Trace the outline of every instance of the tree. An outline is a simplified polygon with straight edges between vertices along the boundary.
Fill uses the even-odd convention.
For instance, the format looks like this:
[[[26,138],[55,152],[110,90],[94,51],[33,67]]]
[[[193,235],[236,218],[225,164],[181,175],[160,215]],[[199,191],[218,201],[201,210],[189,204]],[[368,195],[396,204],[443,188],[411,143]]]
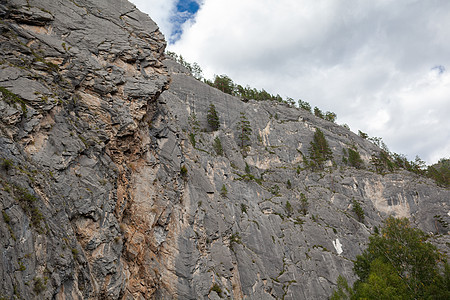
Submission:
[[[350,148],[346,149],[348,150],[348,159],[347,161],[349,165],[358,169],[359,169],[363,168],[364,164],[364,163],[359,153],[356,149],[356,147],[355,146],[355,150]]]
[[[223,154],[223,149],[221,141],[219,137],[214,138],[213,147],[215,151],[217,154],[218,155],[222,156]]]
[[[219,75],[221,76],[216,75],[214,79],[214,84],[213,82],[214,87],[215,87],[223,92],[231,95],[234,93],[235,87],[235,86],[232,79],[226,75]]]
[[[435,180],[437,184],[447,187],[450,187],[450,159],[445,158],[441,158],[437,163],[433,165],[428,167],[426,172],[428,177],[429,177]]]
[[[337,117],[336,113],[327,111],[325,115],[325,120],[329,121],[334,123],[335,122]]]
[[[240,114],[240,120],[238,123],[238,132],[239,130],[238,137],[238,143],[241,148],[241,149],[245,151],[246,147],[249,145],[251,133],[252,131],[251,127],[250,122],[247,118],[246,114],[242,111]]]
[[[385,222],[380,234],[373,234],[369,239],[369,246],[354,262],[354,271],[359,278],[353,285],[354,299],[395,299],[416,299],[450,299],[450,268],[444,257],[435,246],[426,241],[428,237],[422,230],[411,227],[407,218],[397,219],[390,216]]]
[[[300,99],[298,101],[299,108],[300,108],[309,112],[311,112],[311,105],[307,102]]]
[[[357,200],[353,199],[352,204],[352,210],[356,215],[358,219],[359,222],[363,223],[364,221],[364,211],[361,206],[359,202]]]
[[[218,130],[220,126],[220,124],[219,117],[214,104],[212,103],[211,102],[207,115],[207,121],[210,128],[214,131]]]
[[[358,130],[358,134],[361,138],[366,139],[369,137],[367,133],[365,133],[360,130]]]
[[[315,116],[323,119],[324,117],[323,113],[318,107],[314,107],[314,114]]]
[[[304,193],[300,193],[300,211],[304,214],[302,215],[306,215],[308,211],[308,205],[309,207],[308,201]]]
[[[317,128],[314,134],[313,140],[310,144],[309,153],[310,151],[310,157],[312,161],[312,165],[313,169],[317,169],[322,170],[324,167],[324,162],[332,159],[332,152],[326,140],[322,131]]]

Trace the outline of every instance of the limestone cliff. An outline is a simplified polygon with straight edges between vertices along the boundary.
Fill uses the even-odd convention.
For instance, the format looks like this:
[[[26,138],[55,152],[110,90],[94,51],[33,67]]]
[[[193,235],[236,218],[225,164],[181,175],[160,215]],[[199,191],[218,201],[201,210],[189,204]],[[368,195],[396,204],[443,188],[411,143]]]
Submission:
[[[370,157],[380,152],[379,148],[342,127],[315,117],[307,112],[272,102],[242,101],[199,82],[173,61],[164,58],[165,42],[155,23],[126,1],[62,0],[0,0],[0,156],[0,207],[2,214],[0,221],[0,297],[18,299],[215,299],[223,297],[234,299],[324,299],[330,294],[340,273],[351,279],[352,259],[364,249],[368,235],[390,214],[409,217],[420,228],[435,235],[435,242],[445,251],[449,250],[450,190],[440,188],[430,181],[404,170],[381,175],[372,170]],[[334,155],[323,172],[314,172],[304,166],[316,127],[322,129]],[[240,112],[245,112],[253,130],[244,156],[238,141]],[[349,147],[358,150],[364,162],[364,168],[356,169],[343,163],[342,158]],[[220,120],[220,130],[211,131],[206,120],[210,103],[215,104]],[[352,211],[355,199],[364,209],[363,223]],[[218,151],[218,140],[224,152]]]

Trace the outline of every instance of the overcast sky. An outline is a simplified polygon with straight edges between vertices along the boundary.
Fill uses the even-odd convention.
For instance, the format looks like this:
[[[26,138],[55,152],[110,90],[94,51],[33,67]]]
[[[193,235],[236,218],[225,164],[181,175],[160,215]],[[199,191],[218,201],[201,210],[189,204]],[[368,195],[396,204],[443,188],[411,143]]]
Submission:
[[[336,112],[338,124],[347,123],[354,132],[363,131],[371,136],[382,137],[391,151],[404,154],[412,161],[417,155],[431,164],[443,157],[450,157],[450,0],[379,0],[375,1],[307,0],[131,0],[140,9],[148,14],[157,22],[169,43],[168,50],[181,54],[190,62],[196,62],[203,68],[205,77],[212,78],[214,74],[227,74],[237,83],[266,90],[273,94],[305,100],[324,111]]]

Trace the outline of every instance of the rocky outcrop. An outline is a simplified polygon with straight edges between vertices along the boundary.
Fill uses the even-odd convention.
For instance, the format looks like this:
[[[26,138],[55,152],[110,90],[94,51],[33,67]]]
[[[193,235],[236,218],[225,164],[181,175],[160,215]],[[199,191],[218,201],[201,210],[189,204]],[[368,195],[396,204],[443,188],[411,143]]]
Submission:
[[[422,229],[434,235],[436,242],[444,252],[449,250],[450,191],[438,187],[430,180],[405,171],[382,175],[375,173],[369,159],[381,149],[340,126],[317,118],[307,112],[274,102],[245,102],[210,87],[193,78],[183,67],[164,57],[165,42],[155,23],[125,0],[95,1],[11,0],[0,2],[0,120],[0,207],[2,214],[0,221],[0,297],[41,299],[216,299],[223,297],[235,299],[324,299],[330,294],[340,273],[352,281],[352,259],[364,249],[368,237],[387,215],[406,216]],[[333,153],[333,160],[328,161],[325,170],[313,172],[307,165],[309,146],[317,127],[323,131]],[[243,151],[238,143],[240,112],[245,112],[252,130],[248,147]],[[350,167],[342,161],[347,148],[357,149],[365,163],[361,170]],[[220,130],[212,131],[207,122],[207,112],[211,103],[215,104],[220,120]],[[364,209],[364,221],[353,212],[354,200]]]
[[[1,295],[10,298],[63,299],[134,298],[134,285],[144,286],[143,295],[152,293],[158,280],[139,270],[130,242],[137,238],[127,224],[130,204],[134,200],[132,187],[134,168],[142,160],[150,164],[152,145],[147,123],[157,114],[156,100],[170,80],[161,62],[166,44],[155,23],[126,1],[8,1],[1,4],[0,42],[1,130],[0,145],[3,167],[1,171],[1,209],[4,217],[1,223]]]

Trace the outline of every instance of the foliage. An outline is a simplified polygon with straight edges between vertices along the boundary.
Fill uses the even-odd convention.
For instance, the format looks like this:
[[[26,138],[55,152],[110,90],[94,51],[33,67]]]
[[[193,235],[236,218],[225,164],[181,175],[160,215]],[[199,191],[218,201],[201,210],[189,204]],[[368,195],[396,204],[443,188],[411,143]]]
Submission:
[[[269,189],[269,190],[272,194],[276,196],[279,195],[280,188],[279,186],[275,184],[276,185],[274,185],[270,188]]]
[[[288,189],[291,189],[292,188],[292,184],[290,180],[288,178],[286,185]]]
[[[186,166],[184,165],[182,165],[180,169],[180,175],[181,175],[183,179],[186,179],[187,178],[188,170]]]
[[[14,106],[17,104],[15,103],[20,103],[22,111],[25,117],[26,117],[27,111],[26,105],[24,100],[22,98],[15,94],[10,91],[4,87],[0,87],[0,93],[2,94],[3,98],[4,101]]]
[[[338,289],[333,293],[333,299],[450,299],[450,267],[443,256],[434,245],[426,241],[428,237],[422,230],[412,228],[407,218],[397,219],[390,216],[385,222],[380,234],[371,234],[368,247],[361,255],[357,256],[353,269],[359,279],[355,283],[352,289],[347,288],[345,280],[341,279],[338,283]]]
[[[371,163],[374,165],[376,173],[383,174],[386,170],[391,172],[393,171],[395,166],[391,160],[388,152],[387,152],[383,150],[378,153],[378,155],[372,155]]]
[[[310,144],[309,150],[311,162],[311,167],[314,169],[323,170],[324,166],[324,162],[332,159],[332,152],[328,144],[322,131],[317,128],[314,134],[313,140]]]
[[[220,297],[222,298],[222,290],[218,284],[217,283],[213,283],[215,284],[210,288],[210,291],[212,291],[216,292],[219,296]]]
[[[438,184],[445,187],[450,187],[450,159],[444,158],[443,158],[438,161],[438,163],[428,167],[426,173],[427,176],[435,180],[437,184]]]
[[[245,151],[246,147],[249,145],[251,133],[252,133],[252,129],[250,123],[250,122],[247,118],[246,114],[244,112],[240,112],[240,120],[238,123],[237,127],[239,132],[238,135],[238,143],[241,148],[241,149]]]
[[[13,164],[12,160],[8,159],[3,159],[1,165],[2,168],[7,171],[12,168]]]
[[[243,203],[241,203],[241,211],[242,213],[246,213],[247,215],[247,205],[246,205]]]
[[[330,299],[331,300],[350,299],[353,294],[353,289],[349,286],[347,281],[343,276],[339,275],[337,281],[337,288],[333,293],[333,294]]]
[[[347,160],[346,160],[349,165],[358,169],[360,169],[364,167],[364,163],[359,153],[356,149],[348,148],[347,150],[348,156]]]
[[[222,197],[227,197],[228,191],[225,185],[223,184],[221,189],[220,194]]]
[[[311,112],[311,105],[307,102],[300,99],[299,98],[298,103],[299,108],[300,108],[309,112]]]
[[[369,137],[367,133],[365,133],[360,130],[358,130],[358,134],[361,138],[366,139]]]
[[[200,125],[196,115],[195,113],[191,113],[189,117],[188,122],[192,132],[189,133],[189,139],[194,148],[196,147],[196,136],[198,133],[200,129]]]
[[[218,130],[220,126],[220,124],[219,117],[214,104],[211,103],[207,114],[207,121],[210,128],[214,131]]]
[[[337,117],[336,113],[327,111],[324,118],[326,120],[334,123],[335,122]]]
[[[245,172],[248,174],[252,173],[251,172],[250,167],[246,161],[245,164]]]
[[[324,118],[324,114],[323,113],[318,107],[314,107],[314,114],[315,116],[323,119]]]
[[[34,279],[34,287],[33,289],[36,294],[40,294],[42,292],[46,289],[46,286],[42,279],[38,277],[37,277],[35,278]]]
[[[286,201],[285,208],[286,211],[289,217],[292,214],[293,210],[293,208],[290,202],[288,201]]]
[[[308,208],[309,204],[307,199],[304,193],[300,193],[300,211],[304,214],[302,215],[306,215],[308,211]]]
[[[217,154],[218,155],[222,156],[224,152],[223,153],[223,149],[221,141],[219,137],[214,138],[213,147],[215,151]]]
[[[232,79],[226,75],[215,75],[214,79],[213,86],[218,89],[225,93],[232,95],[234,94],[235,86]]]
[[[356,215],[358,219],[359,222],[363,223],[365,218],[363,209],[362,208],[360,204],[357,200],[353,199],[352,204],[352,210]]]
[[[200,66],[195,62],[191,64],[192,63],[187,62],[182,56],[170,51],[166,51],[166,55],[170,57],[183,66],[187,69],[188,69],[192,76],[199,80],[203,78],[202,74],[202,70]]]

